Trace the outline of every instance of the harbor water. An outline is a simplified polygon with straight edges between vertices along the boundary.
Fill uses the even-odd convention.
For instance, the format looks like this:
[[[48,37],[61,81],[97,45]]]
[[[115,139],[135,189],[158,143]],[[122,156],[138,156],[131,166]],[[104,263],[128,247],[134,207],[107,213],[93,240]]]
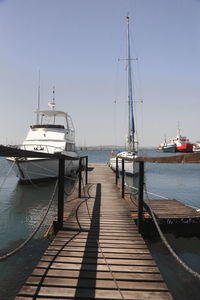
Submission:
[[[0,158],[0,186],[6,176],[7,178],[0,190],[0,254],[1,256],[16,248],[19,245],[32,233],[37,226],[47,207],[55,186],[55,182],[26,185],[19,184],[17,179],[12,171],[7,177],[9,166],[4,158]],[[147,164],[145,166],[145,180],[148,190],[154,194],[150,196],[153,199],[162,197],[173,198],[193,207],[200,208],[200,164]],[[23,283],[30,274],[50,242],[44,235],[57,213],[57,200],[55,196],[53,204],[44,223],[34,238],[21,250],[16,254],[0,263],[0,299],[10,300],[14,298]],[[149,248],[174,299],[183,300],[200,298],[200,281],[188,274],[174,259],[158,237],[145,239]],[[182,236],[171,233],[164,235],[177,254],[192,268],[200,274],[200,233],[190,237],[181,235]],[[89,163],[109,163],[110,154],[110,150],[86,150],[84,151],[79,151],[80,155],[88,155],[89,159]],[[148,156],[166,155],[167,154],[159,153],[152,149],[146,149],[142,151],[141,155]],[[73,187],[73,181],[67,181],[65,189],[68,193]],[[128,185],[132,184],[134,178],[128,178]]]

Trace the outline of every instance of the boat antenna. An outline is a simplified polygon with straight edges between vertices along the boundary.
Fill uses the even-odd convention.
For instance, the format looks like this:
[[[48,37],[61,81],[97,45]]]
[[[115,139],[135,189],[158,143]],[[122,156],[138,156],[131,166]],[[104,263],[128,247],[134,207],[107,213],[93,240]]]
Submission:
[[[36,114],[36,125],[39,125],[39,121],[40,107],[40,69],[39,71],[38,86],[38,102]]]
[[[129,24],[129,16],[126,17],[127,23],[127,63],[128,81],[128,109],[129,113],[128,124],[128,151],[131,152],[131,151],[135,152],[134,139],[135,128],[134,124],[133,107],[133,102],[132,83],[132,77],[131,62],[130,47],[130,43]]]
[[[52,103],[53,105],[52,106],[52,110],[54,111],[53,122],[54,126],[55,124],[55,86],[53,86],[53,97],[52,101],[53,99]]]
[[[177,126],[177,135],[181,136],[180,135],[181,130],[180,127],[180,121],[178,121]]]

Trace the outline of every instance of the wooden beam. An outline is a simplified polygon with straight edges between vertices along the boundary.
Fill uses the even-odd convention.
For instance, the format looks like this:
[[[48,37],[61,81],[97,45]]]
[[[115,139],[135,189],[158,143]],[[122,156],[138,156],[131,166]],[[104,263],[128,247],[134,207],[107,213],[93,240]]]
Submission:
[[[191,153],[189,154],[182,154],[170,156],[160,157],[139,157],[131,159],[129,158],[123,158],[127,161],[135,161],[140,162],[140,161],[152,163],[200,163],[200,153]]]
[[[122,159],[122,198],[124,198],[124,177],[125,173],[124,164],[124,159]]]
[[[60,158],[59,161],[59,173],[58,190],[58,230],[61,230],[63,226],[63,218],[64,200],[64,183],[65,165],[65,160],[64,158]]]
[[[139,163],[139,187],[138,204],[138,232],[141,233],[142,233],[143,217],[143,195],[144,179],[144,162],[142,161],[140,162]]]

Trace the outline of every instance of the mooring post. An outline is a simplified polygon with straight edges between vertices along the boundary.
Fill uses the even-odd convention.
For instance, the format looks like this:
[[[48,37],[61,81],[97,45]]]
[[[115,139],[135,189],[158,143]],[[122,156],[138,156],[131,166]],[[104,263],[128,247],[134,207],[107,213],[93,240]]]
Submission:
[[[143,195],[144,179],[144,163],[145,162],[141,161],[139,163],[139,187],[138,204],[138,232],[141,233],[142,233],[143,217]]]
[[[58,186],[58,230],[61,230],[63,226],[63,219],[64,201],[64,180],[65,160],[62,156],[62,158],[59,158],[59,169]]]
[[[79,161],[79,186],[78,193],[78,197],[81,198],[81,181],[82,177],[81,179],[82,175],[82,159],[80,156]]]
[[[118,156],[116,156],[116,184],[118,184]]]
[[[124,172],[125,174],[124,169],[124,159],[121,159],[122,163],[122,198],[124,198]]]
[[[86,156],[86,161],[85,174],[85,183],[87,186],[88,180],[88,156]]]

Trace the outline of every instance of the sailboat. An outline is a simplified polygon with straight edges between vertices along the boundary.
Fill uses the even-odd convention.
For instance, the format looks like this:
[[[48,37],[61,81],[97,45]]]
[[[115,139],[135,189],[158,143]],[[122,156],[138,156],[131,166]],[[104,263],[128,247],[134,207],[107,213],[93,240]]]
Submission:
[[[38,152],[54,154],[57,153],[62,153],[73,158],[70,160],[66,160],[65,165],[65,175],[68,176],[74,175],[78,169],[78,161],[73,159],[78,157],[75,147],[75,132],[71,116],[67,113],[63,111],[59,111],[55,109],[55,88],[53,88],[53,97],[52,101],[48,103],[49,110],[40,110],[39,91],[38,94],[38,107],[36,111],[36,125],[31,125],[27,135],[22,145],[18,147],[20,149]],[[8,157],[7,160],[11,165],[14,163],[13,169],[19,179],[22,183],[34,181],[49,180],[58,176],[58,160],[49,158],[22,158]]]
[[[122,151],[117,153],[118,161],[118,170],[121,171],[122,167],[122,161],[120,157],[132,159],[137,157],[137,153],[135,137],[135,126],[134,121],[133,106],[133,102],[132,81],[132,72],[131,63],[130,44],[129,23],[129,18],[127,15],[126,19],[127,23],[127,59],[128,91],[128,136],[127,134],[128,140],[128,150]],[[125,161],[125,172],[128,174],[134,174],[138,173],[138,164],[133,162]],[[116,157],[117,156],[113,157],[113,152],[111,152],[110,165],[111,168],[115,171],[116,171]]]

